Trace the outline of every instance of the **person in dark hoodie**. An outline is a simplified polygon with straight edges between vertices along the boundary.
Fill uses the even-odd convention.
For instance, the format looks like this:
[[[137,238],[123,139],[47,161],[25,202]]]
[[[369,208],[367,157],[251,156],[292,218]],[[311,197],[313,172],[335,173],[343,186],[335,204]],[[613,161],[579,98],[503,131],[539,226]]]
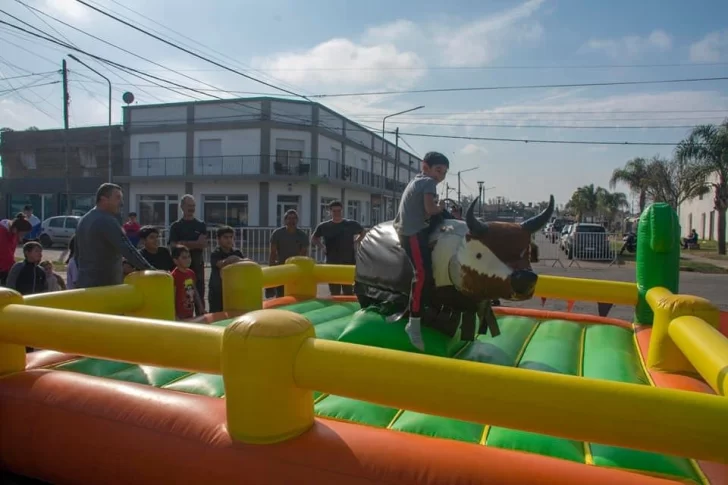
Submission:
[[[43,256],[43,249],[40,243],[33,241],[23,244],[24,261],[15,263],[8,274],[7,281],[7,287],[15,290],[24,296],[47,291],[46,278],[46,272],[39,265]]]

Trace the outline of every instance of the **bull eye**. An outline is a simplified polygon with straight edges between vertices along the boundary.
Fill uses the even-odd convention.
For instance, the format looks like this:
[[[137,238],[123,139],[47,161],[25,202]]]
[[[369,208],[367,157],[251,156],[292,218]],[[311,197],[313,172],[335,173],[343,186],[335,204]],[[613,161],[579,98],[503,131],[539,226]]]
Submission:
[[[482,257],[482,253],[477,253],[476,255],[476,259],[481,259]]]

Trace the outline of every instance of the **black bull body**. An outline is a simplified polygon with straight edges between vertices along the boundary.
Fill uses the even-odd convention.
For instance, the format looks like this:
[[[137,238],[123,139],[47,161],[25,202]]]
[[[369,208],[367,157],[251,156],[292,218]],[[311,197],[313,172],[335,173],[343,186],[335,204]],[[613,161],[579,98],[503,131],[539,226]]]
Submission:
[[[434,223],[430,240],[435,288],[423,314],[423,324],[452,337],[460,330],[462,340],[474,340],[478,333],[485,334],[489,329],[494,337],[500,333],[491,306],[493,299],[524,300],[533,296],[537,278],[530,265],[532,257],[532,235],[548,222],[554,210],[554,200],[552,195],[548,207],[540,214],[522,223],[483,222],[476,219],[473,212],[477,199],[467,209],[465,222],[452,219],[440,220]],[[408,308],[413,269],[402,247],[392,222],[388,221],[377,225],[369,231],[358,246],[356,256],[355,291],[362,308],[380,305],[388,312],[403,316]],[[477,326],[476,314],[480,321]]]

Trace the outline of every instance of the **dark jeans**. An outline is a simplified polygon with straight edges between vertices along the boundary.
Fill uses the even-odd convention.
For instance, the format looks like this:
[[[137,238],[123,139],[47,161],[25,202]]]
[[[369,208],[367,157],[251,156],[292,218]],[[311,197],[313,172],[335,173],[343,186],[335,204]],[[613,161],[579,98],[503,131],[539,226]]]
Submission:
[[[214,313],[223,311],[223,301],[222,290],[221,288],[209,287],[208,298],[209,312]]]
[[[419,318],[424,307],[424,303],[430,300],[430,295],[434,285],[431,253],[429,247],[429,236],[432,230],[428,228],[412,236],[400,236],[400,242],[408,257],[412,265],[414,274],[411,285],[409,304],[410,317]]]
[[[9,272],[5,271],[1,272],[0,273],[0,286],[5,286],[7,281],[7,278],[9,274]]]
[[[203,312],[204,314],[205,296],[205,279],[204,262],[203,264],[191,268],[194,272],[196,276],[196,288],[202,302],[203,308]]]

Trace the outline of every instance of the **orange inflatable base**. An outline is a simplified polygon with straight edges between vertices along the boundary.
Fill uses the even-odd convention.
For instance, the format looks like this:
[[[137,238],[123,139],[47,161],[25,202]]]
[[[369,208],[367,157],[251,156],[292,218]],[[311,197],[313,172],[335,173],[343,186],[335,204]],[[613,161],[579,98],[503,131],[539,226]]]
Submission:
[[[255,446],[232,442],[225,428],[225,400],[217,399],[71,373],[36,369],[0,378],[0,469],[53,483],[122,485],[223,483],[236,484],[282,484],[303,483],[356,485],[379,483],[411,485],[460,484],[627,485],[651,485],[677,483],[668,480],[522,453],[430,438],[318,418],[313,428],[298,438],[276,445]]]

